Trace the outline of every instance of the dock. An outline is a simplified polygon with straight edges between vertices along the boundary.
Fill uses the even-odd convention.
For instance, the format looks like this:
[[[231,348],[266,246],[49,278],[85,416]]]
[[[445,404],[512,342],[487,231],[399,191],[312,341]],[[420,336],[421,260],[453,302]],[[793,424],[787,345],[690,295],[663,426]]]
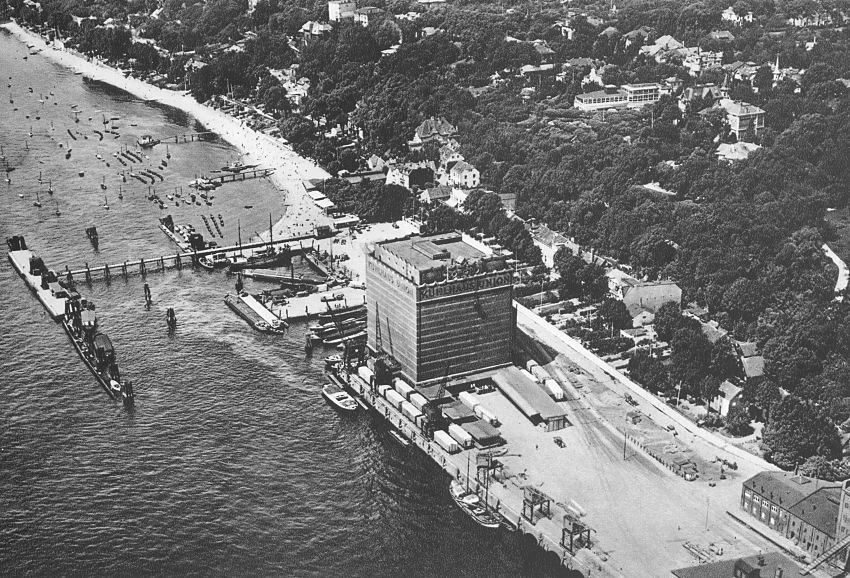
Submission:
[[[250,278],[258,281],[262,281],[280,284],[301,284],[314,286],[318,286],[326,283],[327,279],[317,279],[308,277],[287,275],[266,272],[262,270],[249,269],[242,271],[243,277]]]
[[[272,305],[272,312],[280,318],[284,319],[288,322],[315,319],[319,314],[327,312],[329,303],[332,308],[339,306],[336,304],[353,305],[366,304],[365,290],[351,287],[335,287],[330,292],[343,294],[344,299],[330,302],[321,299],[328,294],[313,293],[307,296],[290,298],[282,305]]]
[[[274,173],[274,169],[252,169],[239,172],[224,174],[213,177],[209,177],[205,178],[212,183],[223,184],[228,183],[268,177]]]
[[[217,134],[212,131],[206,131],[202,132],[188,133],[178,135],[174,135],[162,137],[153,137],[160,143],[175,143],[173,144],[193,142],[197,140],[202,140],[202,137],[207,137],[211,135],[215,136]]]
[[[466,472],[468,464],[472,464],[468,481],[469,485],[489,507],[503,519],[506,526],[521,532],[566,568],[579,571],[585,576],[618,577],[624,575],[599,558],[591,549],[578,546],[577,534],[581,533],[586,537],[592,530],[576,517],[566,510],[556,513],[561,507],[557,504],[550,504],[553,516],[545,517],[532,506],[529,511],[526,489],[513,484],[497,481],[486,467],[478,467],[477,458],[480,452],[475,447],[451,454],[425,436],[418,426],[387,400],[379,395],[355,373],[341,374],[355,394],[379,415],[429,457],[450,476],[463,484],[467,484]],[[499,458],[498,452],[493,456]]]
[[[67,279],[73,280],[82,277],[89,283],[96,279],[109,280],[114,276],[119,275],[125,278],[131,275],[140,275],[144,278],[148,273],[162,272],[168,269],[175,269],[180,270],[187,265],[191,268],[195,266],[196,259],[203,256],[225,253],[236,253],[269,246],[300,242],[309,239],[315,239],[312,234],[284,239],[275,240],[271,243],[263,241],[222,247],[218,247],[197,251],[186,251],[176,254],[126,260],[120,263],[93,265],[86,263],[82,266],[77,265],[73,267],[67,265],[58,272]],[[168,236],[177,243],[180,243],[175,233]],[[298,247],[292,249],[298,250]]]

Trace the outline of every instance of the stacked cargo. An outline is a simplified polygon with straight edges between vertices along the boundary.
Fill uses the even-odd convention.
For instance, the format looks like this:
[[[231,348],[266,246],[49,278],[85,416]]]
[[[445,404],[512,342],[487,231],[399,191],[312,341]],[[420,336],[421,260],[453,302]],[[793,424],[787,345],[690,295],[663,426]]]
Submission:
[[[520,369],[520,372],[527,378],[532,381],[537,381],[537,378],[531,372],[524,369]]]
[[[543,387],[551,397],[557,401],[561,401],[566,397],[564,392],[556,380],[549,378],[543,382]]]
[[[446,432],[442,430],[438,430],[434,432],[434,440],[441,448],[450,453],[456,453],[460,451],[460,447],[457,441]]]
[[[420,411],[423,411],[428,402],[426,398],[421,394],[417,392],[412,392],[409,397],[409,401]]]
[[[476,416],[480,419],[498,428],[501,425],[499,420],[489,411],[485,409],[478,404],[473,410]]]
[[[416,424],[416,418],[422,414],[413,404],[407,401],[402,401],[400,405],[401,410],[403,415],[412,422]]]
[[[547,379],[551,379],[552,376],[549,373],[549,372],[542,367],[538,365],[531,368],[531,372],[535,379],[539,383],[543,383]]]
[[[372,385],[374,377],[374,373],[367,366],[361,366],[357,368],[357,373],[362,380],[368,385]]]
[[[387,391],[391,390],[391,386],[384,384],[378,386],[377,391],[380,396],[385,398],[386,396]]]
[[[409,399],[411,393],[415,392],[414,388],[400,378],[396,378],[394,381],[394,386],[396,391],[402,395],[405,399]]]
[[[472,410],[475,411],[475,409],[479,404],[471,393],[467,391],[462,391],[458,396],[459,401],[460,401]]]
[[[403,396],[396,391],[388,388],[385,396],[386,400],[397,409],[400,409],[402,402],[406,401]]]
[[[539,366],[539,363],[532,359],[526,363],[526,369],[530,372],[531,372],[533,367],[538,366]]]
[[[448,432],[451,436],[454,439],[464,448],[469,448],[473,447],[474,443],[473,437],[464,429],[459,424],[450,424],[448,428]]]

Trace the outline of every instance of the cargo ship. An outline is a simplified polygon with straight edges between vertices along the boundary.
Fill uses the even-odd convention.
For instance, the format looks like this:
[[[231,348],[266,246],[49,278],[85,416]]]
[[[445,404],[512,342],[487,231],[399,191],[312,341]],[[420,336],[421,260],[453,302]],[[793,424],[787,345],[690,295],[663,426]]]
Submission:
[[[365,318],[367,313],[365,304],[354,305],[335,308],[319,313],[318,318],[318,323],[322,325],[327,324],[331,324],[361,317]]]
[[[286,246],[279,250],[269,245],[269,247],[255,251],[252,256],[237,258],[229,265],[229,271],[233,272],[248,269],[263,269],[288,266],[291,264],[291,256],[289,248]]]

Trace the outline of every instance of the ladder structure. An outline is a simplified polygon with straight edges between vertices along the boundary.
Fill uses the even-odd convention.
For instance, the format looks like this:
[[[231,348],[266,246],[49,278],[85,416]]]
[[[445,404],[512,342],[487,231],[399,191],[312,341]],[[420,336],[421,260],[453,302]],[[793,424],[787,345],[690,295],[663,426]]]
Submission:
[[[802,576],[808,575],[824,563],[831,559],[836,557],[839,553],[850,545],[850,533],[838,541],[828,549],[823,552],[801,571]]]

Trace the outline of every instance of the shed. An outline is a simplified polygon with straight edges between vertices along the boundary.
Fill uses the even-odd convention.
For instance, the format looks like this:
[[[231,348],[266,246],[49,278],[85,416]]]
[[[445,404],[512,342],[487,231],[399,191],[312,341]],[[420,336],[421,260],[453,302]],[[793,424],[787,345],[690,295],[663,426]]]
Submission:
[[[544,390],[526,376],[517,367],[509,366],[496,373],[492,378],[502,393],[509,399],[534,423],[544,422],[547,432],[565,428],[568,424],[566,411],[554,402]]]
[[[491,447],[497,445],[501,445],[505,441],[501,438],[499,430],[483,420],[478,420],[461,424],[460,427],[470,434],[475,441],[479,445],[483,447]]]

